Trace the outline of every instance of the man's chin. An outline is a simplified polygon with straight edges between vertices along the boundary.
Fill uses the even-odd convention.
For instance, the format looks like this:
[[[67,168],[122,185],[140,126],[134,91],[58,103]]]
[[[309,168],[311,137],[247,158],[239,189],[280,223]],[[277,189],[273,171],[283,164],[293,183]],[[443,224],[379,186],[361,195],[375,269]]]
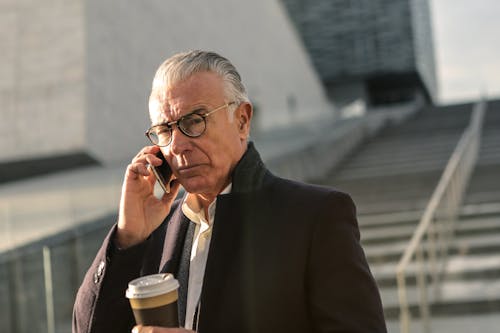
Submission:
[[[204,193],[208,191],[209,187],[206,182],[202,179],[196,179],[190,178],[188,179],[180,180],[181,185],[182,185],[186,192],[194,194],[200,194]],[[197,178],[203,178],[201,177],[194,177]]]

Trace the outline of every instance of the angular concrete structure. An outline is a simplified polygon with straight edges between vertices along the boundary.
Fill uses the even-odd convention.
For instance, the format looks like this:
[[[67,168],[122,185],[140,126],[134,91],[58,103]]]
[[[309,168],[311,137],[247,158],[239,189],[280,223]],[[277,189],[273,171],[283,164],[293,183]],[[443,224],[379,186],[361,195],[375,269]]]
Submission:
[[[367,0],[355,1],[333,0],[282,0],[286,5],[329,92],[333,99],[340,104],[347,104],[359,98],[373,105],[396,103],[415,99],[420,95],[430,101],[435,100],[436,90],[436,78],[432,30],[428,0]]]

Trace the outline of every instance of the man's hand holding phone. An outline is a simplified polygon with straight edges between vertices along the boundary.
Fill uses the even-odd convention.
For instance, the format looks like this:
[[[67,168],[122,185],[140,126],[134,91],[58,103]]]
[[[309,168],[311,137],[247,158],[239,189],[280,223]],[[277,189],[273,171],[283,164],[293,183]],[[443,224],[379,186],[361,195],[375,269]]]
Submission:
[[[123,184],[121,197],[117,232],[115,241],[117,246],[121,248],[127,248],[143,241],[159,226],[170,211],[171,206],[178,193],[180,185],[177,181],[164,180],[166,184],[170,184],[169,193],[165,192],[161,198],[157,198],[154,193],[154,189],[156,178],[154,173],[151,168],[156,167],[158,171],[163,163],[168,163],[164,160],[155,155],[161,153],[160,148],[156,146],[149,146],[142,149],[127,167]],[[165,164],[163,170],[169,170],[168,164]]]

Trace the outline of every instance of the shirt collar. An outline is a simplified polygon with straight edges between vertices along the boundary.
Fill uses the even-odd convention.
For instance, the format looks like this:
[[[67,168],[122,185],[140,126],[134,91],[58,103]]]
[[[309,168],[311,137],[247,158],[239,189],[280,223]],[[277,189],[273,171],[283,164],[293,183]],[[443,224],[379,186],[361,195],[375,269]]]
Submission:
[[[206,223],[212,225],[214,218],[217,198],[209,205],[208,212],[208,220],[206,217],[198,198],[195,194],[188,193],[185,197],[181,209],[185,216],[192,221],[197,224]],[[218,195],[226,194],[230,193],[232,188],[232,183],[231,183]]]

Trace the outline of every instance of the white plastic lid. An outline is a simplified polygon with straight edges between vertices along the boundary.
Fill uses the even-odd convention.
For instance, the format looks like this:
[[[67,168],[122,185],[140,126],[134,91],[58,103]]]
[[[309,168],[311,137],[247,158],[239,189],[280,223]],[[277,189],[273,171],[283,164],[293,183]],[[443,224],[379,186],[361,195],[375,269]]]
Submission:
[[[126,298],[146,298],[160,295],[175,290],[179,287],[178,281],[174,278],[172,274],[168,273],[165,274],[161,273],[160,274],[156,274],[144,276],[133,280],[128,284],[128,288],[126,292]]]

